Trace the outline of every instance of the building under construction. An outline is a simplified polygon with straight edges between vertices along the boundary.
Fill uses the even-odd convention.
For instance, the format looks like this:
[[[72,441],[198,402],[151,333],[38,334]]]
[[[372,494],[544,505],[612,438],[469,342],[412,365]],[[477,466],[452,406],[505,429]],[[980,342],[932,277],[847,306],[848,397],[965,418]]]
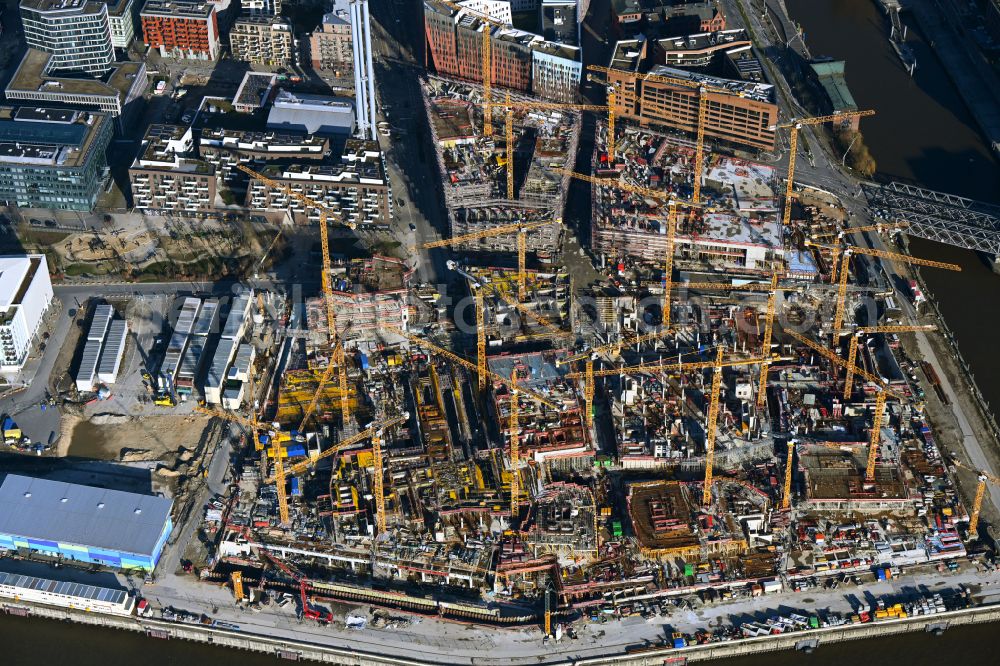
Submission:
[[[481,103],[482,90],[475,85],[430,78],[423,89],[452,235],[459,236],[510,224],[552,220],[553,226],[539,228],[527,238],[528,250],[549,259],[560,250],[562,232],[558,223],[565,200],[569,177],[552,169],[572,167],[580,130],[580,114],[571,108],[530,110],[530,99],[519,95],[510,99],[515,106],[510,113],[512,124],[510,135],[511,146],[507,146],[506,109],[498,103],[493,109],[493,132],[487,135]],[[514,235],[491,237],[487,242],[470,241],[468,248],[510,252],[515,249]]]

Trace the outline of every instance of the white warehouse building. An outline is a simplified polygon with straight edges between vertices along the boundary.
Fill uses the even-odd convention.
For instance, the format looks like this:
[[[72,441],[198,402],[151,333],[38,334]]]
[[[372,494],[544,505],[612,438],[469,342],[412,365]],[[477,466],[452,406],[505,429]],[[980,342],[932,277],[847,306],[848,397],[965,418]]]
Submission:
[[[53,299],[53,291],[45,256],[41,254],[0,256],[0,373],[11,374],[19,372],[27,359],[32,342]]]

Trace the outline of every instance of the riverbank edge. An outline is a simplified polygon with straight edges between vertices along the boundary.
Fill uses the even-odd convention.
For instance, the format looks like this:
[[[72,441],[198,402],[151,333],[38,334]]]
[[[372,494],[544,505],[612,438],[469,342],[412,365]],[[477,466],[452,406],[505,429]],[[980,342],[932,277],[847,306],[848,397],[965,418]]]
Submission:
[[[185,640],[256,652],[290,660],[306,660],[346,666],[413,666],[485,664],[529,664],[545,666],[645,666],[662,665],[666,659],[675,657],[694,662],[809,647],[813,649],[828,644],[908,633],[943,631],[952,626],[1000,622],[1000,604],[972,607],[933,615],[824,628],[675,649],[665,648],[644,648],[636,652],[587,658],[564,658],[546,659],[544,654],[515,658],[450,658],[443,654],[433,662],[393,657],[360,651],[204,626],[172,623],[149,618],[114,616],[74,609],[56,608],[17,601],[0,606],[7,614],[25,617],[37,617],[141,633],[151,638]]]

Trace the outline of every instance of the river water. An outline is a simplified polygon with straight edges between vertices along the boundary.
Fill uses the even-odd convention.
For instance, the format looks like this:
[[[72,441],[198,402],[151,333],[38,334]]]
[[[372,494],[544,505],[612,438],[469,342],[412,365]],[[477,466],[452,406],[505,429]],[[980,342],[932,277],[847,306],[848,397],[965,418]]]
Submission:
[[[913,79],[903,70],[886,39],[885,21],[872,0],[786,0],[794,19],[801,24],[813,56],[826,55],[847,60],[847,80],[859,107],[877,109],[878,115],[863,120],[862,130],[882,173],[931,188],[1000,204],[1000,166],[985,146],[972,118],[931,50],[910,21],[909,41],[919,60]],[[80,666],[163,666],[210,663],[220,666],[253,666],[278,663],[278,659],[176,641],[156,641],[132,634],[0,615],[0,641],[7,664],[57,663],[70,659]],[[924,275],[964,353],[980,378],[980,388],[993,406],[1000,406],[1000,382],[982,381],[1000,375],[1000,357],[995,348],[995,331],[1000,330],[1000,280],[974,253],[915,239],[911,247],[915,255],[962,264],[963,273],[924,270]],[[767,654],[726,661],[734,666],[784,666],[806,662],[814,666],[834,666],[857,662],[937,666],[945,656],[954,663],[993,663],[991,648],[997,634],[995,625],[949,629],[942,637],[916,634],[884,640],[825,645],[809,657],[792,653]]]
[[[862,120],[862,131],[882,174],[929,188],[1000,204],[1000,166],[986,145],[972,117],[928,43],[922,37],[912,16],[902,15],[909,27],[908,40],[919,62],[913,79],[903,68],[888,41],[887,21],[874,0],[785,0],[793,19],[800,24],[812,57],[827,56],[846,60],[846,80],[858,106],[878,111],[876,115]],[[1000,358],[994,341],[1000,326],[1000,279],[975,252],[913,238],[910,250],[917,256],[956,263],[964,267],[961,273],[924,268],[922,273],[967,361],[974,370],[980,389],[996,414],[1000,408],[1000,383],[992,379],[1000,376]]]

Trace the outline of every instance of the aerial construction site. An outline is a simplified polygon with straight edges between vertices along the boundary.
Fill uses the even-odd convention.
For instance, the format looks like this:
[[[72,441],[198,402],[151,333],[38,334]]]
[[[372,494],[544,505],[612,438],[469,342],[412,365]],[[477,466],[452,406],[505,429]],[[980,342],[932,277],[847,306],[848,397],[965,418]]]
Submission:
[[[149,443],[122,445],[117,462],[144,463],[163,502],[122,509],[129,521],[160,511],[146,551],[90,557],[88,567],[142,573],[142,605],[107,611],[238,631],[354,647],[354,639],[406,657],[409,640],[426,656],[465,639],[468,658],[496,649],[527,659],[582,636],[591,654],[652,651],[650,660],[690,646],[950,612],[995,602],[996,589],[970,589],[977,573],[995,568],[987,489],[1000,481],[962,447],[970,442],[931,343],[940,324],[923,296],[920,271],[958,271],[960,266],[908,253],[908,219],[859,205],[857,193],[800,183],[800,143],[825,160],[830,129],[855,128],[872,110],[789,115],[740,29],[613,45],[610,67],[577,63],[576,87],[586,78],[588,96],[541,94],[545,63],[565,52],[464,1],[426,0],[425,20],[465,30],[455,71],[420,72],[409,102],[382,99],[379,118],[406,114],[419,131],[402,140],[420,161],[398,159],[403,144],[349,139],[342,164],[296,168],[237,159],[227,171],[230,184],[246,180],[247,201],[283,218],[261,257],[223,296],[213,283],[174,283],[162,298],[124,290],[106,299],[83,295],[57,391],[70,396],[78,429],[142,418]],[[0,522],[0,547],[28,560],[50,557],[51,534],[32,537]],[[0,496],[32,513],[42,497],[71,504],[77,495],[2,482]],[[5,440],[27,451],[20,427],[7,417]],[[740,76],[710,65],[721,48]],[[158,427],[199,441],[179,448]],[[888,582],[912,574],[917,595]],[[686,49],[699,52],[698,67],[683,70]],[[922,576],[948,583],[927,594]],[[832,590],[865,585],[857,597]],[[530,45],[534,61],[515,55]]]

